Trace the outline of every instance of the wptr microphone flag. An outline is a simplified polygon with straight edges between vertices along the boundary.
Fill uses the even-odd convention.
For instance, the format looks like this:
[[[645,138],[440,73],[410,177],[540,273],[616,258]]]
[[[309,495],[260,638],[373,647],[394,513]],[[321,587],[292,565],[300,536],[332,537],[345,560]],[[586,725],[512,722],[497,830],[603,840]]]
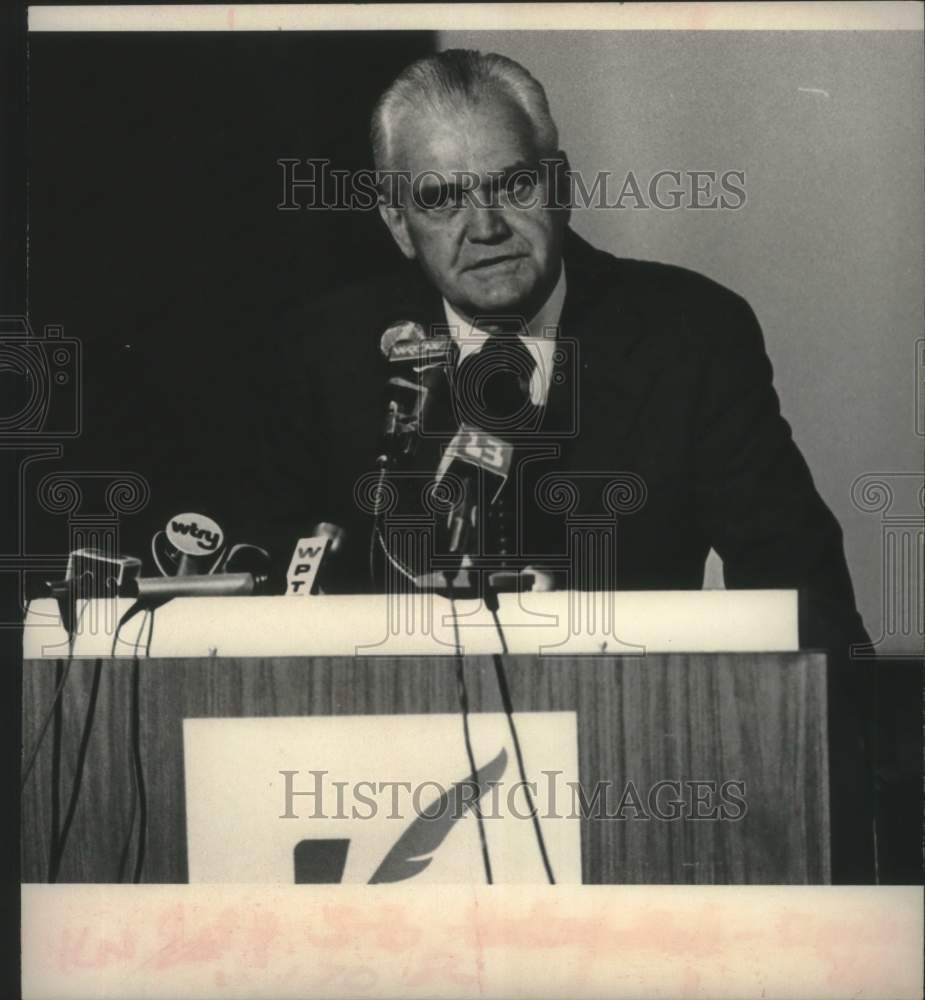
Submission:
[[[286,596],[306,596],[325,593],[325,587],[330,586],[332,565],[336,565],[336,561],[345,541],[346,532],[340,525],[329,522],[321,522],[311,527],[313,534],[297,541],[287,574]]]

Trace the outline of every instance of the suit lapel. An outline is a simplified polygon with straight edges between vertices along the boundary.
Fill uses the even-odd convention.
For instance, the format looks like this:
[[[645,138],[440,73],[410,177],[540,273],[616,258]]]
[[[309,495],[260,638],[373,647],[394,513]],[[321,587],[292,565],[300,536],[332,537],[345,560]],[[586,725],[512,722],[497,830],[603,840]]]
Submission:
[[[582,465],[592,459],[615,469],[632,458],[642,409],[661,368],[652,337],[646,337],[648,323],[618,260],[593,248],[569,229],[565,249],[567,292],[559,328],[566,364],[559,373],[566,377],[553,380],[548,404],[551,427],[559,431],[577,415],[576,437],[564,440],[566,456]]]

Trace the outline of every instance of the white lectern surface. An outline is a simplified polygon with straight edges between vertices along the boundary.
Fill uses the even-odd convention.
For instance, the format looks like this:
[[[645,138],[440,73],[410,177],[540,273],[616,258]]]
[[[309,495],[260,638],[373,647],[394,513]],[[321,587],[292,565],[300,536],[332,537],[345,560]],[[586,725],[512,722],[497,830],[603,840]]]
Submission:
[[[450,600],[428,592],[391,597],[383,595],[327,596],[308,598],[262,597],[177,598],[150,614],[138,613],[121,626],[115,646],[116,656],[149,655],[153,657],[452,655],[456,632],[465,655],[502,653],[502,638],[488,609],[478,600]],[[797,593],[789,590],[718,591],[544,592],[500,595],[499,620],[508,652],[516,654],[551,655],[688,652],[796,651],[798,647]],[[73,655],[80,657],[109,657],[112,653],[117,624],[134,602],[123,600],[82,602]],[[24,633],[24,659],[67,657],[67,637],[54,599],[40,599],[28,605]]]

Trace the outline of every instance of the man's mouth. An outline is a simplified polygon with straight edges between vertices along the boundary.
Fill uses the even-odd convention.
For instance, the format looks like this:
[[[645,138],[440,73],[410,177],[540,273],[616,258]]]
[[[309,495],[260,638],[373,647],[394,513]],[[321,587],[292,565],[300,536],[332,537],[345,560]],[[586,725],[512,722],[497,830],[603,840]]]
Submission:
[[[512,266],[522,259],[523,255],[517,254],[507,254],[488,257],[469,265],[466,270],[475,272],[486,271],[496,268],[501,268],[505,266]]]

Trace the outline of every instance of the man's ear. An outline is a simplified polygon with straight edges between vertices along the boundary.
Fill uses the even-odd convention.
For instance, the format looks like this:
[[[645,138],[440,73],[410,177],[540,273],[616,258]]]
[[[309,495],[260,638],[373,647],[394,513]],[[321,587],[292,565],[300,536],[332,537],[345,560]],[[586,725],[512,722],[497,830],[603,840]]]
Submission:
[[[404,256],[409,259],[415,259],[416,253],[408,232],[407,221],[404,210],[388,204],[385,198],[380,197],[378,205],[380,215],[388,228],[393,238]]]

